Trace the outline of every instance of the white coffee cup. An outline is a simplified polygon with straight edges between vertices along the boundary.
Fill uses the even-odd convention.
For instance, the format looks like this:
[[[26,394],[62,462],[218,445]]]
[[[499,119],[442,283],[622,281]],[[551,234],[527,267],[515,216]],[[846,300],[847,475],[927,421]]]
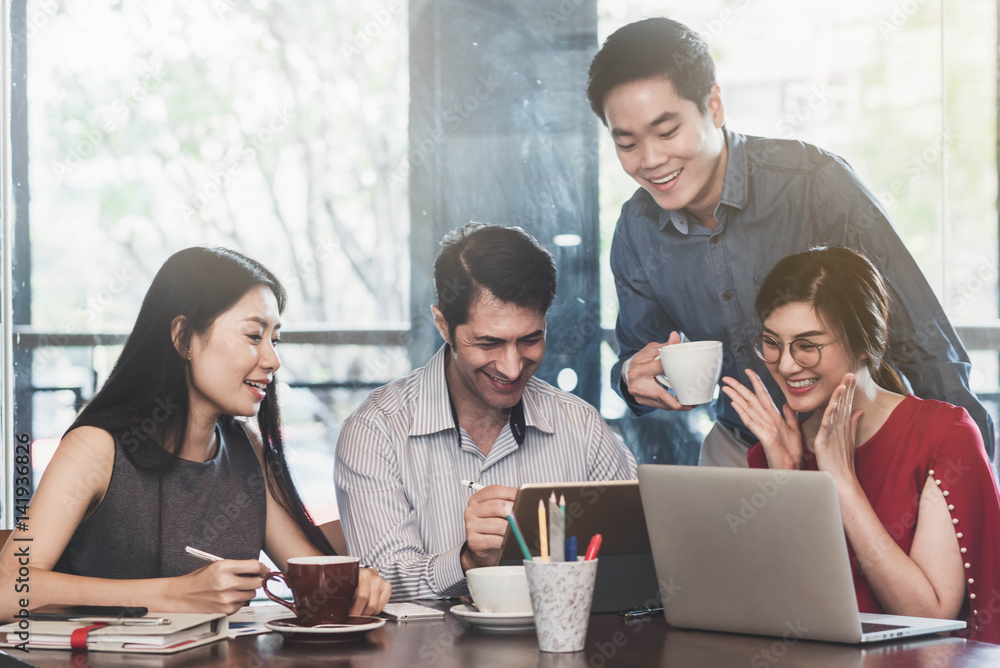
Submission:
[[[664,374],[657,376],[657,380],[674,391],[681,404],[690,406],[708,403],[712,400],[721,375],[723,356],[722,342],[716,341],[698,341],[673,344],[661,347],[658,352]]]
[[[524,566],[496,566],[470,569],[466,574],[471,595],[476,606],[481,612],[497,614],[514,613],[532,615],[532,606]]]

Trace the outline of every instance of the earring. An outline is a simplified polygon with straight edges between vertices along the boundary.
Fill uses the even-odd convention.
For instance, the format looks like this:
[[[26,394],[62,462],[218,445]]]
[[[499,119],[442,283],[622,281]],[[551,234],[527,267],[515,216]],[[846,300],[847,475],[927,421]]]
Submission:
[[[187,351],[185,359],[189,361],[190,361],[191,357],[190,356],[190,347]]]

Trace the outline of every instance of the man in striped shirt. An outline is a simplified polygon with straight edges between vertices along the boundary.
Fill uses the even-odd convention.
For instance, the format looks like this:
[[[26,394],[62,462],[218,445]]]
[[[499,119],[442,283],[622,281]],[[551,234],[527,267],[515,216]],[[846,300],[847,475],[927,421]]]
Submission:
[[[432,307],[435,323],[445,342],[426,366],[374,391],[344,424],[337,446],[335,470],[337,497],[350,554],[377,568],[392,585],[393,599],[442,598],[466,594],[465,570],[495,564],[517,488],[523,483],[635,479],[635,460],[627,448],[616,438],[593,406],[532,376],[545,356],[545,315],[556,293],[556,269],[550,254],[521,229],[472,223],[446,237],[434,267],[437,304]],[[469,479],[485,487],[474,493],[459,482]]]

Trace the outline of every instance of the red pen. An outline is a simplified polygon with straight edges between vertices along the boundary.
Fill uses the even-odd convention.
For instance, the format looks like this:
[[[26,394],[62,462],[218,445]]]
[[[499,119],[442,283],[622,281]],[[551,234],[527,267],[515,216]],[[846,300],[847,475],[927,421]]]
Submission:
[[[594,560],[596,557],[602,542],[602,538],[601,534],[595,534],[592,538],[585,554],[585,561]]]

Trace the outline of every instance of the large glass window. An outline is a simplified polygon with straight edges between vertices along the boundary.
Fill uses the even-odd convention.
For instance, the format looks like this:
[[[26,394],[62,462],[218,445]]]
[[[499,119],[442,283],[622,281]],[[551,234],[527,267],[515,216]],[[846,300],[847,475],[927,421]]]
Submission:
[[[30,236],[17,240],[15,273],[26,274],[32,290],[16,327],[23,365],[18,372],[18,431],[32,434],[36,480],[74,414],[106,378],[155,271],[172,252],[193,245],[221,245],[247,253],[272,269],[289,291],[280,389],[290,460],[306,501],[320,522],[335,517],[332,489],[332,450],[341,422],[369,389],[410,369],[404,347],[409,305],[408,191],[405,179],[390,180],[390,166],[399,165],[407,150],[407,9],[404,2],[111,2],[30,0],[27,4],[27,93],[30,203]]]

